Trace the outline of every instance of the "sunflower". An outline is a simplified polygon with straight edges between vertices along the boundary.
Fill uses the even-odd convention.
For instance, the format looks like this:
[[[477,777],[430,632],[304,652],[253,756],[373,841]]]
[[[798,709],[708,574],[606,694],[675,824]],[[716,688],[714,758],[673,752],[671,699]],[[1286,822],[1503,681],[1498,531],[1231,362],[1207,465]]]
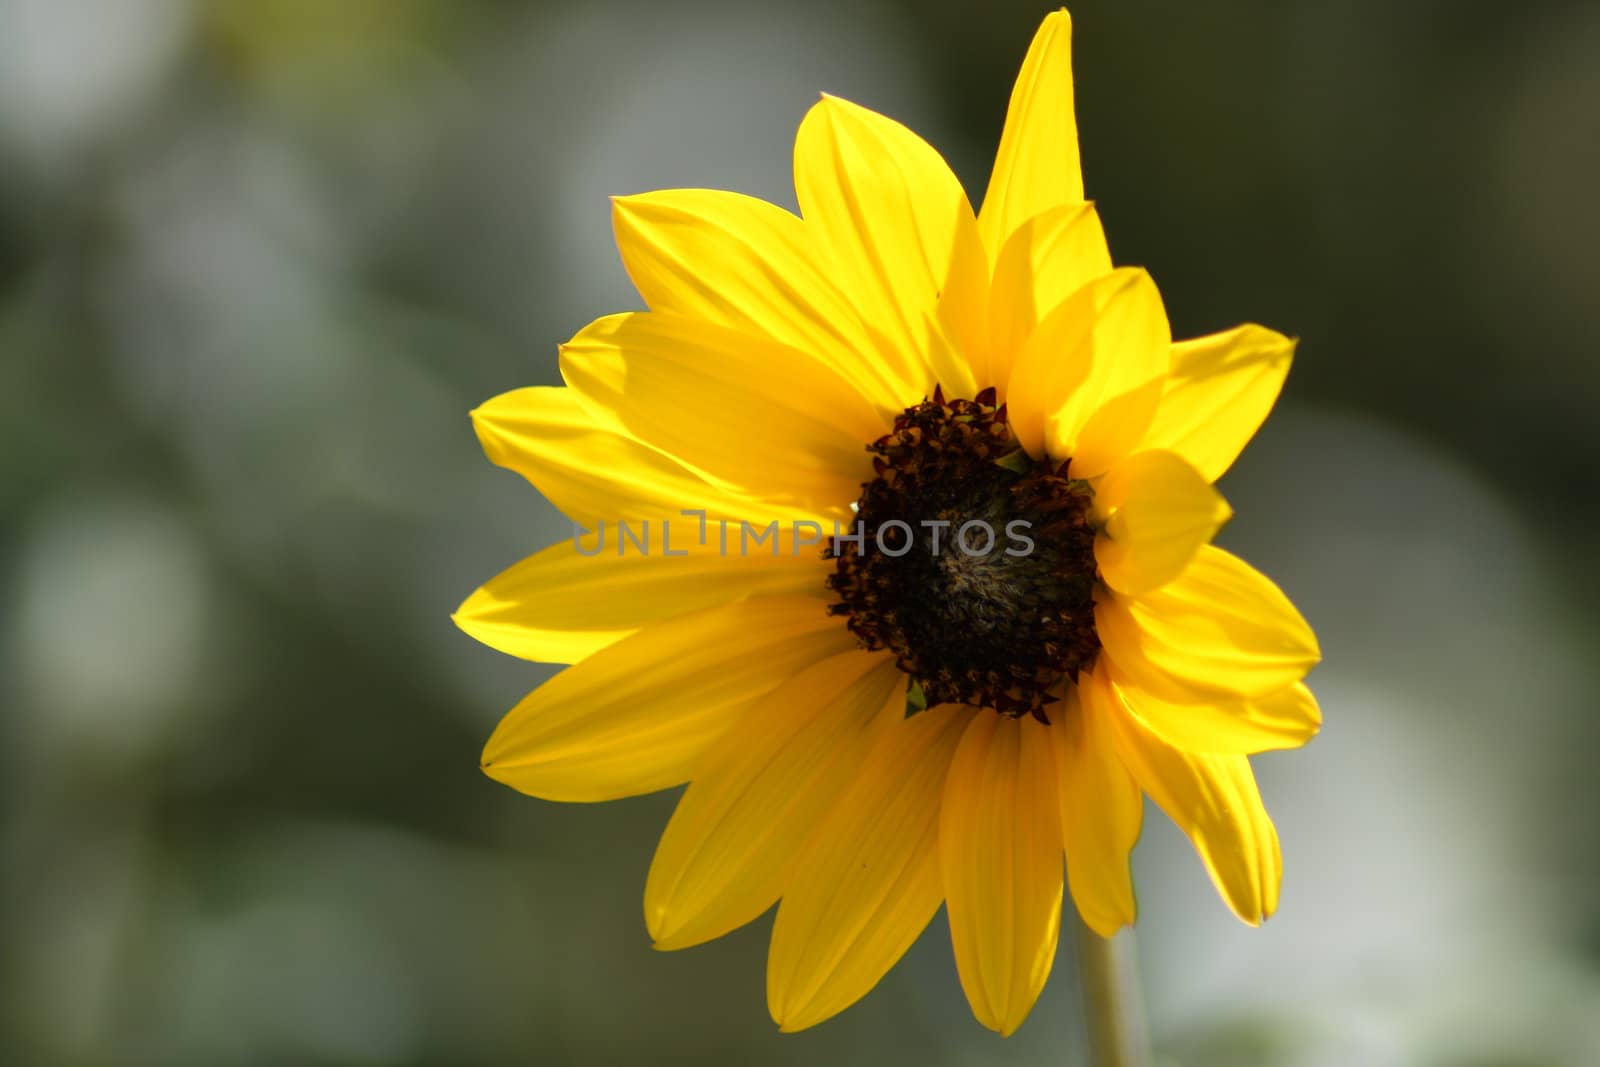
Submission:
[[[1145,270],[1113,266],[1095,207],[1083,199],[1073,105],[1069,15],[1060,10],[1044,19],[1015,84],[987,193],[977,214],[940,154],[896,121],[841,99],[823,96],[799,125],[793,160],[800,215],[736,193],[688,188],[614,199],[614,226],[624,265],[650,310],[599,318],[560,349],[564,387],[516,389],[472,412],[486,455],[528,479],[581,530],[487,582],[455,615],[465,632],[512,656],[570,665],[513,707],[487,742],[482,767],[490,777],[537,798],[589,803],[687,785],[659,843],[644,889],[645,922],[657,949],[703,944],[777,908],[766,975],[770,1012],[786,1032],[818,1024],[867,994],[945,905],[961,984],[979,1022],[1008,1035],[1026,1018],[1053,966],[1066,887],[1085,925],[1106,938],[1136,918],[1129,864],[1147,794],[1187,833],[1228,907],[1252,925],[1275,911],[1281,873],[1280,847],[1246,756],[1305,743],[1321,718],[1303,678],[1320,657],[1313,633],[1282,591],[1245,562],[1208,543],[1232,512],[1213,486],[1266,417],[1287,372],[1294,342],[1255,324],[1174,344],[1159,292]]]

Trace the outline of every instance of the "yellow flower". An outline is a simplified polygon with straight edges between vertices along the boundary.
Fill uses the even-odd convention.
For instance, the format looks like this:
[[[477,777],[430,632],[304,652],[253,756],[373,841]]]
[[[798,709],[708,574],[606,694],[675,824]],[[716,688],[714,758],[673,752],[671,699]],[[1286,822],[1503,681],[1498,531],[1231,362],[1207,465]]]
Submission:
[[[1280,850],[1246,755],[1305,743],[1321,718],[1303,678],[1320,657],[1314,635],[1283,593],[1250,566],[1207,542],[1231,513],[1213,486],[1266,416],[1287,371],[1294,343],[1258,325],[1173,344],[1158,289],[1142,269],[1113,268],[1095,207],[1083,200],[1072,98],[1069,15],[1062,10],[1045,18],[1017,80],[983,209],[977,215],[940,154],[894,120],[829,96],[809,110],[796,136],[795,173],[801,216],[732,192],[675,189],[614,200],[615,231],[626,268],[650,309],[596,320],[561,350],[565,388],[520,388],[473,412],[488,457],[522,474],[588,534],[534,555],[477,590],[456,616],[467,633],[514,656],[572,665],[513,707],[487,744],[482,767],[498,781],[547,800],[599,801],[689,784],[661,840],[645,886],[645,921],[658,949],[682,948],[723,935],[778,905],[767,971],[770,1011],[785,1031],[814,1026],[867,994],[945,904],[960,978],[977,1019],[1005,1035],[1017,1029],[1040,994],[1055,955],[1065,885],[1087,926],[1107,937],[1136,917],[1128,856],[1140,832],[1144,792],[1187,832],[1228,906],[1253,925],[1276,909]]]

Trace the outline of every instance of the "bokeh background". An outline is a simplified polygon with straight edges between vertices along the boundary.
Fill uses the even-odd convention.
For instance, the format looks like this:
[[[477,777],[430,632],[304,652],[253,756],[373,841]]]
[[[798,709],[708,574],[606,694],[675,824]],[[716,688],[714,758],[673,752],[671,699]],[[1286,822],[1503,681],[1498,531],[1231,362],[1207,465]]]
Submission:
[[[570,807],[524,799],[478,774],[477,752],[499,715],[549,671],[475,646],[447,618],[475,584],[565,532],[551,508],[479,455],[465,412],[495,392],[556,380],[556,344],[596,315],[638,305],[613,254],[606,196],[680,184],[732,187],[792,205],[789,141],[819,89],[875,106],[921,130],[981,192],[1014,71],[1046,4],[917,0],[512,2],[484,0],[0,0],[0,1063],[49,1065],[1030,1064],[1084,1062],[1070,949],[1027,1027],[1004,1043],[971,1021],[956,982],[943,918],[869,999],[817,1031],[780,1037],[763,1008],[766,921],[686,954],[652,953],[639,911],[644,874],[673,796]],[[1600,1063],[1600,837],[1596,821],[1600,339],[1600,8],[1588,2],[1082,0],[1075,6],[1080,119],[1087,174],[1120,261],[1152,269],[1182,336],[1256,319],[1304,338],[1281,408],[1224,486],[1239,512],[1223,540],[1279,579],[1322,633],[1325,733],[1305,751],[1256,761],[1288,858],[1281,914],[1257,932],[1232,921],[1181,837],[1154,813],[1136,857],[1148,1018],[1164,1061],[1180,1065],[1527,1067]]]

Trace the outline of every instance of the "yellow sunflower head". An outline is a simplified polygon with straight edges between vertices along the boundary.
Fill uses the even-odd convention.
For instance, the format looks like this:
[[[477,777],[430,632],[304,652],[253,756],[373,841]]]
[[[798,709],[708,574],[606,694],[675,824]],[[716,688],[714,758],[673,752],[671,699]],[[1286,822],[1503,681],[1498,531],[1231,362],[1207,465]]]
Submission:
[[[988,190],[978,213],[937,151],[892,119],[826,96],[802,120],[794,148],[799,215],[733,192],[676,189],[614,200],[621,257],[650,310],[598,319],[561,348],[564,388],[520,388],[473,412],[488,457],[524,475],[575,523],[575,535],[493,578],[455,616],[467,633],[514,656],[571,665],[512,708],[487,744],[482,765],[492,777],[538,798],[593,802],[689,784],[660,842],[645,888],[645,920],[657,948],[681,948],[720,936],[778,905],[767,972],[770,1009],[783,1030],[808,1028],[871,990],[945,905],[962,985],[980,1022],[1008,1034],[1026,1018],[1055,956],[1065,886],[1086,925],[1106,937],[1136,917],[1129,863],[1147,794],[1188,833],[1228,906],[1253,925],[1277,907],[1280,851],[1246,756],[1305,743],[1321,718],[1303,678],[1320,657],[1313,632],[1270,580],[1209,541],[1232,512],[1213,487],[1269,412],[1287,371],[1294,343],[1259,325],[1174,344],[1158,289],[1143,269],[1113,267],[1096,209],[1083,199],[1073,110],[1069,16],[1061,10],[1043,22],[1017,79]]]

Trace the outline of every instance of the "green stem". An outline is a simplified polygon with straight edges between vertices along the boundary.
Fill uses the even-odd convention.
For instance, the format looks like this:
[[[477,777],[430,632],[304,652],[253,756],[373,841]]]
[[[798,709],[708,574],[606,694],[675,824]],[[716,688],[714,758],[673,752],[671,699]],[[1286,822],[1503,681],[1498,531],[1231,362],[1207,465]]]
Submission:
[[[1093,1067],[1149,1067],[1151,1062],[1136,971],[1132,929],[1127,929],[1111,939],[1103,938],[1085,926],[1080,919],[1077,923],[1076,940],[1085,1015],[1089,1033]]]

